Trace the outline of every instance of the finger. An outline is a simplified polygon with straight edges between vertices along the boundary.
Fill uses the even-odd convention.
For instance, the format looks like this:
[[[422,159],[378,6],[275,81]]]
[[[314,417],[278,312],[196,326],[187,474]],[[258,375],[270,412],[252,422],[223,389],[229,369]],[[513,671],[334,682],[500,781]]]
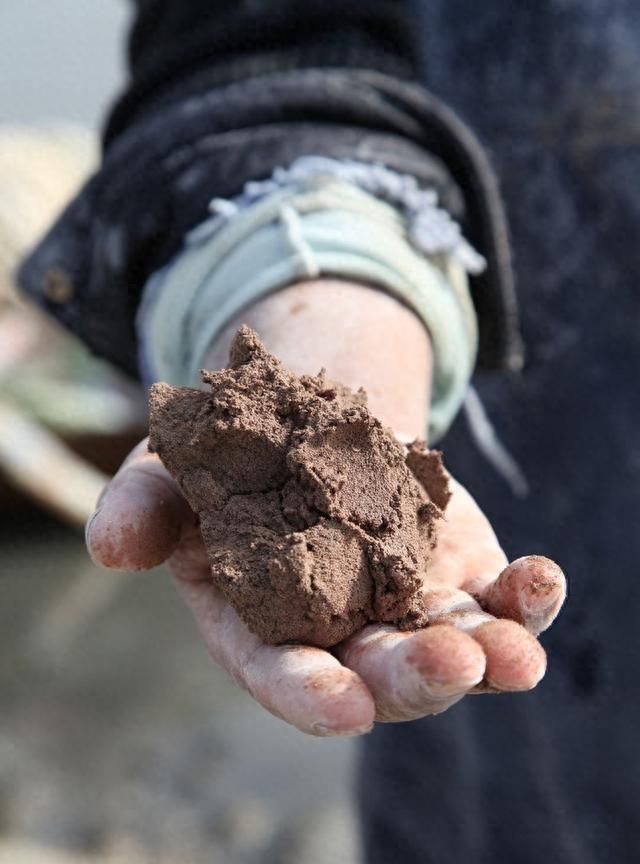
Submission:
[[[87,524],[86,540],[90,555],[96,563],[107,568],[121,570],[141,570],[151,568],[165,561],[174,551],[185,532],[194,530],[196,518],[180,492],[178,486],[156,455],[148,453],[146,438],[132,452],[100,496],[96,511]]]
[[[486,665],[484,677],[484,690],[487,685],[495,690],[513,692],[531,690],[542,678],[546,670],[546,655],[541,645],[525,628],[513,621],[497,619],[482,609],[475,599],[463,591],[454,589],[441,589],[424,592],[424,600],[430,622],[453,626],[474,639],[484,652]]]
[[[376,719],[391,722],[414,719],[444,711],[482,680],[485,668],[485,658],[480,646],[470,637],[450,626],[434,626],[415,632],[402,632],[390,626],[371,625],[342,644],[335,650],[343,664],[356,672],[372,693],[376,704]]]
[[[546,672],[546,654],[539,642],[526,630],[516,622],[505,619],[496,619],[482,625],[473,632],[473,637],[483,648],[486,658],[485,682],[491,687],[504,692],[516,692],[530,690],[538,684]]]
[[[530,633],[537,635],[549,627],[557,615],[566,597],[566,581],[562,570],[552,561],[541,556],[527,556],[514,561],[492,582],[478,596],[483,608],[498,618],[507,618],[522,624]]]
[[[217,589],[210,583],[179,580],[178,588],[192,612],[210,655],[220,665],[267,710],[304,732],[321,736],[354,735],[369,731],[374,721],[375,709],[372,697],[364,683],[354,672],[343,667],[335,657],[323,650],[306,646],[267,646],[251,633]]]

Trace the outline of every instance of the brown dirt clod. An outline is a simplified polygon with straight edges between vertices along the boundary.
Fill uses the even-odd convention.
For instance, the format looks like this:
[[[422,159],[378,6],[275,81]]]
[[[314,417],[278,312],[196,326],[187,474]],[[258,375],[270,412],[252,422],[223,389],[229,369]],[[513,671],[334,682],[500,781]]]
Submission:
[[[232,343],[229,369],[201,374],[210,392],[158,383],[151,388],[150,451],[158,453],[199,518],[214,581],[252,631],[269,644],[302,643],[325,647],[338,643],[373,620],[396,624],[403,629],[415,629],[428,623],[420,592],[436,537],[436,526],[449,499],[448,482],[439,456],[416,441],[407,452],[367,409],[365,395],[328,380],[325,375],[299,377],[286,370],[248,327],[241,327]]]

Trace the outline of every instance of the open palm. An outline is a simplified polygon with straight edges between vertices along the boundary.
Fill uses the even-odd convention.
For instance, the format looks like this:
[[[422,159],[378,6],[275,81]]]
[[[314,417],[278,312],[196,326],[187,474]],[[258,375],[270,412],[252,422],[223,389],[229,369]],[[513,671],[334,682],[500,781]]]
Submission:
[[[509,564],[486,517],[463,486],[452,480],[453,493],[424,588],[424,601],[429,614],[429,627],[415,632],[402,632],[393,626],[371,624],[330,651],[308,646],[268,646],[250,632],[213,583],[197,522],[177,486],[156,455],[149,454],[145,440],[134,450],[105,490],[87,530],[88,549],[96,562],[111,569],[142,570],[167,562],[182,595],[193,614],[210,655],[265,708],[305,732],[318,735],[346,735],[367,732],[375,721],[409,720],[443,711],[469,693],[529,690],[544,676],[547,657],[535,637],[550,625],[562,605],[566,591],[563,573],[552,561],[534,555]]]

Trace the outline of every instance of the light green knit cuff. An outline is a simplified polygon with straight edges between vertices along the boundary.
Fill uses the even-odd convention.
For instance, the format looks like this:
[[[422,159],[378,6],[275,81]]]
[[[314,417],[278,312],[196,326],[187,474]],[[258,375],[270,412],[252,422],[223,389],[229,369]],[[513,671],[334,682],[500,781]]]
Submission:
[[[261,297],[302,278],[332,275],[373,284],[398,298],[416,313],[430,334],[435,358],[428,440],[435,441],[445,433],[460,407],[476,361],[477,325],[464,268],[453,256],[426,256],[415,249],[407,238],[405,224],[395,208],[347,183],[326,178],[278,190],[242,210],[213,231],[203,226],[168,267],[153,276],[145,290],[138,321],[143,365],[147,378],[177,384],[197,385],[203,360],[213,340],[234,317]]]

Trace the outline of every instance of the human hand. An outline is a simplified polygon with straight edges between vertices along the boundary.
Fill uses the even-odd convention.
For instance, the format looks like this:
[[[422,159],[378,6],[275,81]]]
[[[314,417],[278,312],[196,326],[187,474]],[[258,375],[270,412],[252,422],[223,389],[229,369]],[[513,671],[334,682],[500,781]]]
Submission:
[[[104,492],[87,529],[87,544],[93,560],[104,567],[121,570],[144,570],[166,562],[183,597],[192,612],[211,657],[270,712],[303,731],[314,735],[352,735],[368,731],[374,721],[400,721],[440,713],[469,693],[530,690],[542,678],[546,665],[545,652],[534,637],[551,624],[565,597],[563,572],[551,561],[533,555],[509,565],[485,516],[464,488],[452,480],[453,495],[439,533],[439,541],[432,560],[424,596],[431,624],[423,630],[405,633],[389,625],[371,624],[329,652],[312,646],[269,646],[249,631],[213,583],[195,516],[157,455],[148,453],[146,440],[135,448]]]

